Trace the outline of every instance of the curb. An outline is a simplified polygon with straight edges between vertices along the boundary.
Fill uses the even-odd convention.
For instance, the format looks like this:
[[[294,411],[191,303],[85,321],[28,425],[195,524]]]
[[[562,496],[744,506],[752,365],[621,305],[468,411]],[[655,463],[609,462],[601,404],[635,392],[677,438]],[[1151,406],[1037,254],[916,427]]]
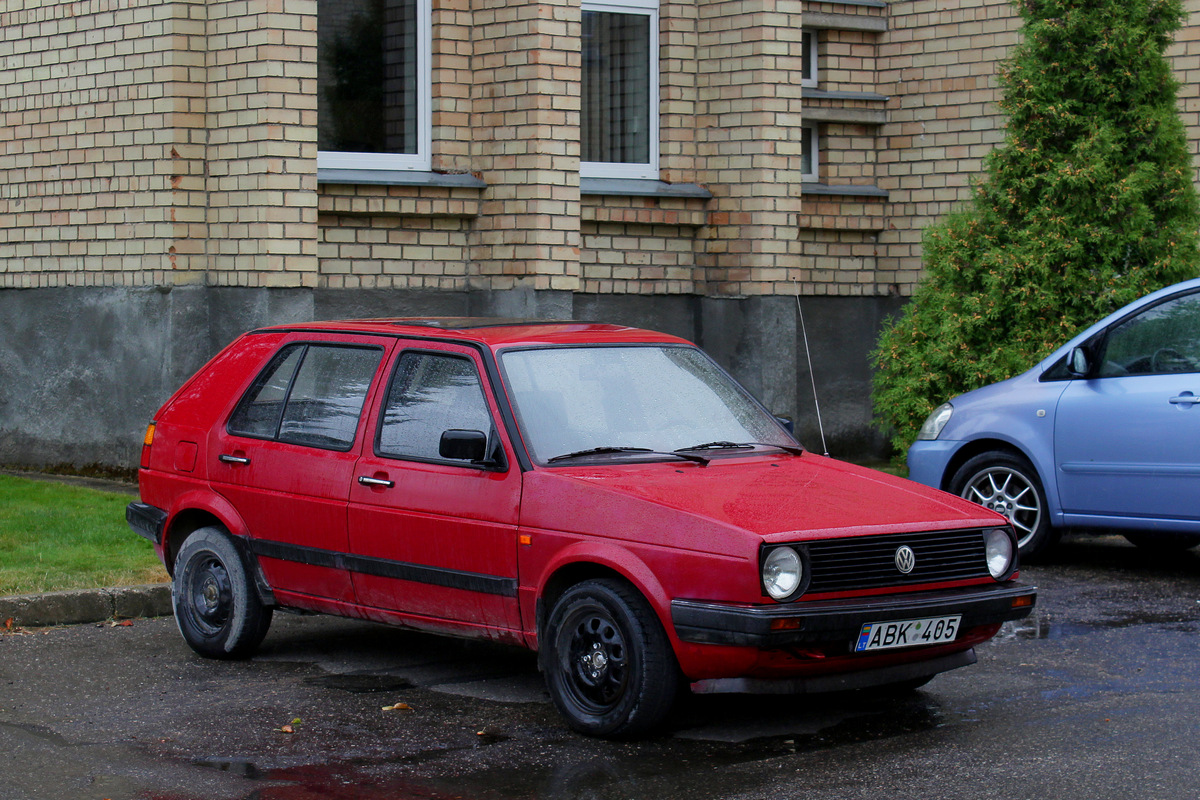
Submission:
[[[74,590],[32,595],[0,597],[0,629],[10,620],[13,626],[26,627],[42,627],[100,622],[111,619],[166,616],[172,613],[169,583],[87,590]]]

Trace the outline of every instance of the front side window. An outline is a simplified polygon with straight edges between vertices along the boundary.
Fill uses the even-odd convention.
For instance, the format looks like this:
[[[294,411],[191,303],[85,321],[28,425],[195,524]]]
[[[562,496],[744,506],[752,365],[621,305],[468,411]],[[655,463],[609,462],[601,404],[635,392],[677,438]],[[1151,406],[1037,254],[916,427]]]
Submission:
[[[431,19],[430,0],[318,0],[318,133],[319,167],[357,169],[430,169],[430,80],[429,63]]]
[[[1154,306],[1119,324],[1109,331],[1104,356],[1098,370],[1099,377],[1115,377],[1127,375],[1162,374],[1200,371],[1200,294],[1191,294],[1175,298]]]
[[[366,395],[381,358],[381,350],[374,348],[300,344],[287,347],[276,356],[239,402],[228,424],[229,433],[326,449],[347,450],[353,443]]]
[[[633,0],[628,6],[584,1],[582,12],[581,175],[585,177],[658,178],[658,0]]]
[[[795,443],[769,414],[699,349],[679,346],[616,346],[598,347],[549,348],[506,352],[501,359],[523,438],[534,458],[544,464],[558,456],[595,448],[641,448],[662,453],[717,442],[760,443],[795,447]]]
[[[376,454],[383,456],[442,462],[439,448],[442,434],[450,430],[469,430],[492,434],[491,418],[474,363],[467,358],[426,352],[408,352],[401,356],[391,380],[376,445]]]

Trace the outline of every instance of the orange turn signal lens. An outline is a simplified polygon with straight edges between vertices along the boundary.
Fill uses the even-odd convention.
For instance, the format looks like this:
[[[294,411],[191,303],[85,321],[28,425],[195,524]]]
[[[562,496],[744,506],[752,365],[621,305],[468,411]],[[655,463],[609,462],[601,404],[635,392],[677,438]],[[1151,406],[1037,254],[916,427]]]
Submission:
[[[1029,595],[1021,596],[1013,599],[1012,604],[1013,609],[1014,608],[1032,607],[1034,602],[1033,596]]]
[[[796,630],[800,629],[801,625],[800,619],[796,618],[781,618],[772,620],[770,624],[770,630],[775,631]]]
[[[147,447],[151,446],[153,442],[156,426],[155,422],[151,421],[147,427],[144,438],[143,445]]]

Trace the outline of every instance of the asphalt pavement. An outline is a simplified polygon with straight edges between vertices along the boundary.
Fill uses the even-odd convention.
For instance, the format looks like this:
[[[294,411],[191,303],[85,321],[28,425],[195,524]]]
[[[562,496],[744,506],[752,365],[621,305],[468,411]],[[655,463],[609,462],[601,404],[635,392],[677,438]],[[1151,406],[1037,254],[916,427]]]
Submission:
[[[0,631],[0,795],[3,800],[349,800],[646,800],[907,800],[957,800],[965,797],[1148,800],[1194,796],[1200,776],[1200,753],[1195,744],[1199,717],[1200,555],[1153,556],[1110,537],[1069,543],[1054,559],[1024,569],[1023,579],[1040,586],[1038,609],[979,650],[979,663],[938,677],[920,691],[898,696],[863,693],[825,697],[694,696],[682,699],[664,732],[639,742],[605,742],[575,735],[566,728],[547,699],[534,655],[516,648],[425,635],[352,620],[278,613],[260,652],[245,662],[203,660],[186,648],[170,618]]]

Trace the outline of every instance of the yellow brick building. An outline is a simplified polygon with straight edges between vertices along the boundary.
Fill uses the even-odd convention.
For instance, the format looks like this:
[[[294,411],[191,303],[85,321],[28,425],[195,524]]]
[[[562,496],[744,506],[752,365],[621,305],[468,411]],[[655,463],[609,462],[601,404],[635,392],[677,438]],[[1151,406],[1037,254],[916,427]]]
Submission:
[[[898,309],[921,275],[920,231],[964,199],[986,153],[1003,138],[995,105],[997,64],[1020,37],[1019,20],[1006,0],[513,0],[502,4],[444,0],[6,0],[0,21],[0,463],[134,463],[140,426],[173,387],[240,330],[269,322],[363,315],[461,314],[602,319],[667,330],[700,342],[776,412],[797,417],[802,440],[818,444],[796,298],[801,297],[832,451],[845,456],[881,453],[882,437],[870,427],[868,351],[883,318]],[[1200,144],[1199,22],[1181,32],[1172,57],[1184,86],[1179,105],[1195,144]]]

